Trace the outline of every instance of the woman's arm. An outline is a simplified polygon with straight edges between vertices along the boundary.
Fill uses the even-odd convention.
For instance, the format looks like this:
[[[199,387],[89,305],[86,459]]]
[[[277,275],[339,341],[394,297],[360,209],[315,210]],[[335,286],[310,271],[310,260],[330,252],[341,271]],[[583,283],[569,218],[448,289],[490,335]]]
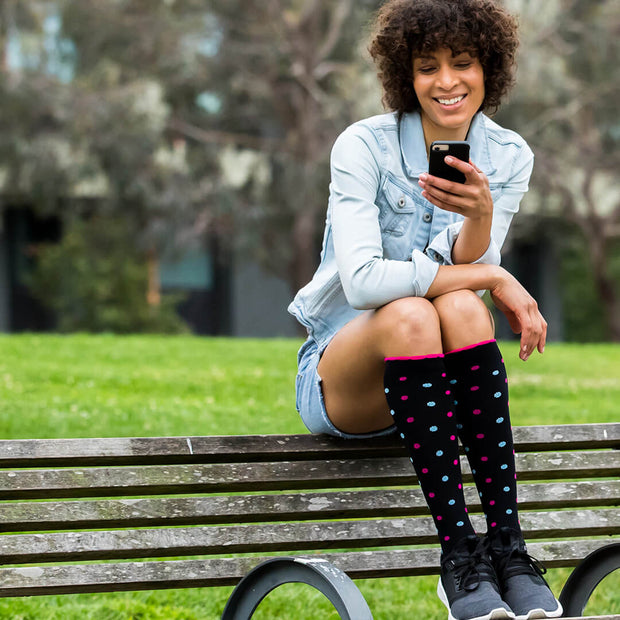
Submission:
[[[516,279],[504,269],[496,265],[476,264],[448,265],[439,267],[436,277],[429,288],[426,297],[431,298],[461,289],[479,290],[484,289],[489,290],[496,307],[505,314],[514,333],[521,333],[521,343],[520,358],[526,361],[536,348],[542,354],[546,344],[547,323],[539,311],[536,301]]]

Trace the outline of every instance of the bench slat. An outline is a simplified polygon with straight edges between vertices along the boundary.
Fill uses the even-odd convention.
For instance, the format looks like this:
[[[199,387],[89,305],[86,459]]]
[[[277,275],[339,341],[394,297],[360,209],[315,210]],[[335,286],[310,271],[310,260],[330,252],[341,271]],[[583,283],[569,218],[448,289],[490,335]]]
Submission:
[[[400,442],[394,437],[377,438],[372,440],[345,440],[325,435],[271,435],[204,437],[134,438],[0,440],[0,467],[94,466],[137,464],[244,462],[284,460],[313,460],[317,458],[379,458],[406,454]],[[610,448],[620,446],[620,423],[514,427],[515,444],[518,452],[538,450],[577,450],[595,448]]]
[[[18,470],[0,471],[0,496],[6,499],[81,497],[125,495],[161,495],[166,494],[281,490],[384,485],[415,484],[417,479],[407,458],[337,461],[314,461],[238,464],[150,466],[138,468],[86,468],[78,470]],[[533,453],[517,455],[517,470],[521,480],[602,477],[617,477],[620,473],[620,451],[599,451],[568,453]],[[472,481],[465,457],[460,457],[465,481]]]
[[[415,516],[429,513],[419,486],[411,489],[384,489],[373,491],[343,491],[337,492],[215,497],[165,498],[4,503],[0,512],[0,531],[23,531],[155,526],[160,525],[199,525],[269,521],[281,521],[350,518],[364,518],[380,515],[386,517]],[[521,510],[613,506],[618,505],[620,494],[620,480],[553,483],[532,483],[519,485],[519,502]],[[473,487],[467,486],[465,492],[468,505],[473,511],[480,508],[479,495]]]
[[[85,592],[99,592],[234,585],[255,566],[267,558],[263,557],[248,557],[244,558],[218,558],[206,560],[185,560],[83,565],[74,565],[14,568],[0,568],[0,596],[8,597]],[[439,564],[439,549],[403,550],[337,553],[306,556],[310,560],[324,559],[330,561],[356,579],[437,574]],[[609,543],[605,540],[572,541],[550,543],[530,543],[527,548],[531,554],[544,562],[549,567],[574,566],[584,557],[596,549]]]
[[[436,530],[430,516],[417,518],[305,523],[287,523],[245,526],[203,527],[145,530],[130,530],[17,535],[0,536],[0,563],[24,564],[34,562],[54,562],[204,555],[223,553],[248,553],[323,549],[436,544]],[[526,538],[543,538],[565,537],[569,527],[572,536],[599,536],[617,534],[620,530],[620,509],[601,510],[521,513],[521,522]],[[474,515],[471,522],[478,531],[485,531],[484,518]]]

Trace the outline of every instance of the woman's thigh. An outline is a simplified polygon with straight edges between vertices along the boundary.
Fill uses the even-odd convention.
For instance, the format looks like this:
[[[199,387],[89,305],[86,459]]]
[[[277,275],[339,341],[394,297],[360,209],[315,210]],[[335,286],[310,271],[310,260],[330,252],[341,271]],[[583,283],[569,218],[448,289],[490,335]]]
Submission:
[[[329,418],[336,428],[346,433],[359,434],[374,432],[392,426],[392,421],[385,397],[383,382],[385,357],[414,356],[442,353],[442,346],[439,317],[431,302],[422,298],[404,298],[390,303],[376,310],[366,312],[343,327],[334,337],[323,353],[318,365],[325,407]]]

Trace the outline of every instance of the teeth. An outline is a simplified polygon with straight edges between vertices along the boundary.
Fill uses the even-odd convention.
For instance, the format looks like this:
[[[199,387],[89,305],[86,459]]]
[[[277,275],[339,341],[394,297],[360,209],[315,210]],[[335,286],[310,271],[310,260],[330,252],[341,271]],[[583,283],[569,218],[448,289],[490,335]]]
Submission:
[[[445,105],[453,105],[461,101],[464,97],[464,95],[456,97],[449,99],[444,99],[438,98],[437,101],[442,104]]]

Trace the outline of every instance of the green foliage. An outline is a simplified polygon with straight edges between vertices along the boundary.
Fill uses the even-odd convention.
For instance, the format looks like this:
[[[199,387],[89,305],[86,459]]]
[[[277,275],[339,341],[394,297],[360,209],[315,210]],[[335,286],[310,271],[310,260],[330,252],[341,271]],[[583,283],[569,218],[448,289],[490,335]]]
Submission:
[[[38,248],[36,266],[29,278],[29,286],[33,294],[45,305],[55,312],[60,332],[85,331],[93,332],[138,333],[151,332],[174,333],[186,331],[186,327],[174,310],[180,296],[164,295],[158,306],[147,304],[148,271],[144,257],[135,247],[130,229],[122,219],[94,218],[88,221],[72,220],[60,243],[43,245]]]
[[[295,353],[302,341],[198,338],[189,336],[123,336],[82,334],[74,336],[42,335],[0,336],[0,390],[0,433],[3,438],[51,437],[220,435],[305,432],[294,408]],[[620,390],[620,345],[549,344],[543,356],[535,355],[525,364],[518,359],[518,342],[501,343],[510,378],[512,418],[515,425],[616,421]],[[0,600],[0,620],[218,620],[232,588],[219,588],[36,597]],[[436,595],[436,576],[357,581],[377,620],[408,618],[413,612],[425,620],[445,620],[446,612]],[[258,620],[308,620],[335,618],[329,604],[308,587],[287,585],[272,592],[254,617]],[[616,571],[596,592],[586,611],[594,615],[620,612],[620,571]],[[570,571],[561,568],[546,575],[558,595]]]

